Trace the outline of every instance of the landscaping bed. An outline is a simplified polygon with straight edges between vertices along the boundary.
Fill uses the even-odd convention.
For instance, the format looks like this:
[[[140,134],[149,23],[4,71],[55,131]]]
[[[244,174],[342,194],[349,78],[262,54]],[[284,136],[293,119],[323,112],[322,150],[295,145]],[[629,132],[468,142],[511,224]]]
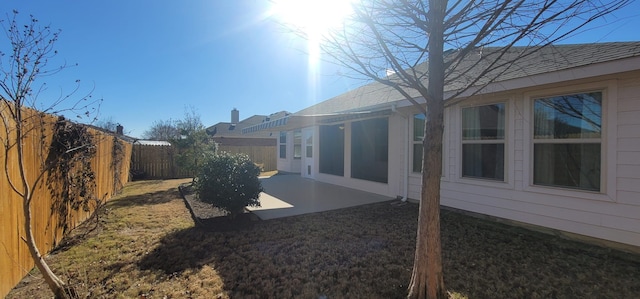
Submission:
[[[212,231],[226,231],[249,227],[253,225],[255,221],[259,221],[258,217],[248,211],[235,217],[234,219],[230,219],[223,210],[219,209],[208,203],[203,202],[197,199],[197,195],[195,194],[191,184],[187,183],[188,184],[182,184],[179,188],[181,194],[185,201],[185,203],[196,225],[201,228]]]
[[[184,181],[136,182],[127,185],[124,194],[109,203],[109,213],[102,218],[104,222],[101,231],[47,257],[55,271],[75,285],[84,298],[405,298],[413,261],[417,223],[418,208],[416,204],[391,205],[387,202],[339,210],[264,221],[247,218],[235,225],[220,214],[209,211],[211,217],[205,217],[197,210],[209,208],[201,205],[192,210],[211,223],[196,226],[176,187]],[[453,298],[636,298],[640,293],[640,260],[637,256],[480,219],[443,209],[442,216],[442,236],[445,285]],[[50,296],[38,273],[34,273],[9,294],[8,298],[46,298]]]

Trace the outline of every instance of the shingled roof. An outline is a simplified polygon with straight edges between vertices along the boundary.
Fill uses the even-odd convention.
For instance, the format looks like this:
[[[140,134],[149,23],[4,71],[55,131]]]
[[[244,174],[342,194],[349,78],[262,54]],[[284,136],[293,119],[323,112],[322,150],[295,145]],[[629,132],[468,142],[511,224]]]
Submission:
[[[455,65],[445,85],[445,92],[452,92],[464,87],[474,80],[488,67],[489,63],[495,61],[493,70],[487,73],[474,83],[473,86],[482,86],[490,82],[496,83],[521,78],[575,68],[617,60],[640,56],[640,42],[615,42],[607,43],[556,45],[544,47],[514,47],[502,53],[501,48],[486,47],[476,49]],[[366,110],[404,100],[403,96],[392,88],[377,82],[373,82],[294,113],[293,116],[321,115],[334,113]],[[427,64],[423,63],[415,67],[418,73],[422,72],[426,75]],[[456,49],[445,52],[446,57],[453,57],[456,53]],[[415,90],[408,89],[409,94],[416,98],[420,96]],[[504,54],[500,58],[496,59],[500,53]],[[635,68],[640,70],[640,65]]]
[[[489,92],[556,82],[589,76],[609,74],[626,71],[640,70],[640,42],[615,42],[609,43],[554,45],[543,47],[513,47],[506,51],[502,48],[492,47],[478,48],[464,56],[462,60],[454,61],[458,50],[445,51],[445,61],[449,62],[450,66],[445,83],[445,93],[450,97],[460,91],[473,92]],[[400,104],[407,99],[394,89],[375,81],[279,119],[274,117],[270,121],[243,128],[243,134],[254,134],[266,131],[288,130],[294,128],[299,128],[319,123],[325,123],[388,114],[391,104]],[[414,67],[414,71],[427,81],[427,62]],[[632,63],[615,65],[619,68],[604,67],[605,63],[625,59],[632,59]],[[407,93],[416,99],[420,99],[420,95],[415,89],[406,89]],[[590,75],[581,72],[592,66],[598,70]],[[568,77],[564,72],[569,72]]]
[[[260,124],[275,119],[279,119],[291,114],[285,110],[268,115],[255,115],[238,122],[237,124],[233,124],[230,122],[220,122],[205,129],[214,137],[255,137],[272,138],[268,132],[256,132],[256,133],[247,135],[242,133],[242,129],[248,127]]]

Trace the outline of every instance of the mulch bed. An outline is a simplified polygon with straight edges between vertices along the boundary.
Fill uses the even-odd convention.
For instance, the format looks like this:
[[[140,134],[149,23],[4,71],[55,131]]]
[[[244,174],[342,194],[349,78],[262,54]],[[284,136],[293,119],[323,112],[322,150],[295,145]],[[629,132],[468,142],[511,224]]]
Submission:
[[[255,222],[260,221],[258,217],[248,211],[232,219],[222,210],[199,200],[193,190],[191,184],[184,184],[179,187],[180,192],[184,199],[186,205],[189,210],[194,221],[197,226],[203,229],[214,231],[226,231],[249,228],[255,224]]]

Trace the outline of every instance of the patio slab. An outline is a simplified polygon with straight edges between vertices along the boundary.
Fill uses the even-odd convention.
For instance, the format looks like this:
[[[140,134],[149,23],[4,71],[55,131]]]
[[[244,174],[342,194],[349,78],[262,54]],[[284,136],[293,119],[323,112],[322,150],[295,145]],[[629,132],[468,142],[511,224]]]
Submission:
[[[263,220],[285,217],[345,208],[349,207],[393,200],[393,198],[353,189],[321,182],[310,179],[304,178],[297,174],[279,174],[268,178],[262,178],[261,181],[264,191],[260,196],[261,207],[250,207],[246,208]]]

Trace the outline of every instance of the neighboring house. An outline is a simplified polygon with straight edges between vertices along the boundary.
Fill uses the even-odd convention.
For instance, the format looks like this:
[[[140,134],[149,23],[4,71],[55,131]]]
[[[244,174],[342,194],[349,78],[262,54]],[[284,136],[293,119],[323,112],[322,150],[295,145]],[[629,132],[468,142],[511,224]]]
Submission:
[[[262,166],[265,171],[276,170],[277,135],[272,132],[262,131],[251,132],[244,134],[242,133],[243,129],[269,122],[274,119],[280,119],[285,117],[291,113],[284,111],[274,113],[270,115],[255,115],[240,121],[239,118],[239,111],[234,108],[231,112],[231,122],[221,122],[207,128],[206,131],[212,136],[214,141],[218,144],[220,150],[235,153],[244,153],[250,156],[253,161]]]
[[[640,247],[640,42],[549,46],[510,65],[506,71],[489,74],[478,81],[478,86],[445,103],[445,122],[441,203],[445,206],[624,244]],[[425,117],[397,92],[378,83],[372,83],[287,116],[243,129],[244,132],[271,131],[278,135],[278,170],[299,173],[304,177],[393,197],[420,199],[422,139]],[[460,85],[460,80],[474,80],[479,71],[471,67],[480,55],[491,55],[495,49],[483,48],[470,55],[460,66],[458,81],[447,82],[445,93],[453,94]],[[505,57],[510,58],[533,48],[512,48]],[[416,100],[425,103],[414,91]],[[487,77],[496,77],[491,84]]]
[[[275,137],[272,132],[258,131],[246,134],[242,134],[242,129],[260,124],[288,116],[291,113],[284,111],[274,113],[270,115],[255,115],[240,121],[239,118],[239,110],[234,108],[231,112],[231,122],[220,122],[207,128],[206,131],[213,137],[214,141],[221,145],[243,145],[250,144],[271,145],[275,146],[276,135]]]

